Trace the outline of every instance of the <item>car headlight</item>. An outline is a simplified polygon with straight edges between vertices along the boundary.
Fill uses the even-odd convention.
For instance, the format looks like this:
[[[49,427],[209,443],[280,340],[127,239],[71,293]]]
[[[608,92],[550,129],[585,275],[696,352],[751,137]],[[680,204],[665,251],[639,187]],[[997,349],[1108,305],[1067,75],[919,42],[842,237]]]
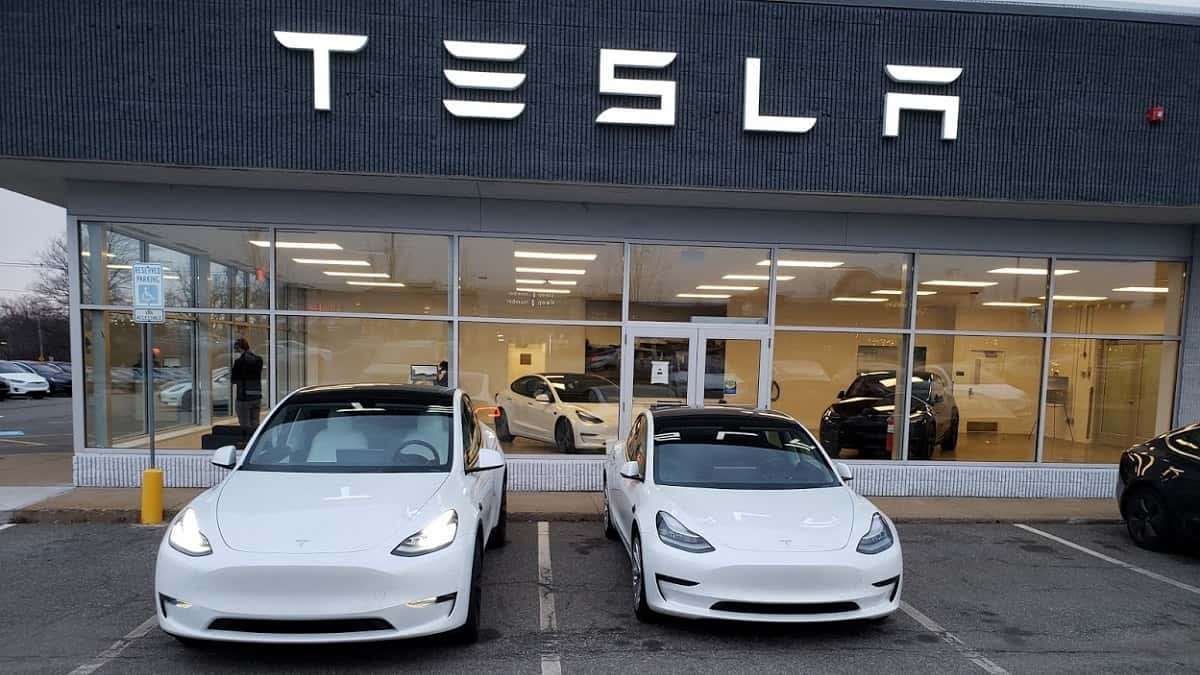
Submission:
[[[830,408],[825,411],[823,415],[823,419],[828,420],[836,420],[840,418],[840,415],[832,408]]]
[[[714,551],[712,545],[699,535],[690,530],[668,513],[661,511],[656,515],[656,525],[660,540],[669,546],[693,553],[704,553]]]
[[[576,415],[582,421],[594,424],[602,424],[603,420],[583,410],[576,409]]]
[[[427,525],[421,530],[405,539],[391,551],[393,555],[409,557],[422,555],[446,548],[454,541],[458,526],[458,517],[456,511],[451,509],[444,512]]]
[[[879,513],[874,513],[869,531],[861,539],[857,547],[857,552],[865,554],[877,554],[890,548],[894,543],[894,537],[890,528]]]
[[[212,554],[212,549],[208,539],[200,530],[198,518],[194,509],[188,507],[171,527],[168,539],[170,546],[180,552],[190,556],[197,557]]]

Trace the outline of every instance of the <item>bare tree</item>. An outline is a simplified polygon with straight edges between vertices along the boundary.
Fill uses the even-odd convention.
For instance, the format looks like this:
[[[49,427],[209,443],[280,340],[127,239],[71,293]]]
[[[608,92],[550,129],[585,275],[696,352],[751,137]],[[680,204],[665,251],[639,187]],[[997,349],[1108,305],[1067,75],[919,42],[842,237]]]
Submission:
[[[70,258],[65,235],[60,235],[53,240],[38,258],[41,268],[38,279],[33,282],[30,287],[40,302],[45,304],[63,314],[67,314],[70,304],[70,285],[69,264]]]

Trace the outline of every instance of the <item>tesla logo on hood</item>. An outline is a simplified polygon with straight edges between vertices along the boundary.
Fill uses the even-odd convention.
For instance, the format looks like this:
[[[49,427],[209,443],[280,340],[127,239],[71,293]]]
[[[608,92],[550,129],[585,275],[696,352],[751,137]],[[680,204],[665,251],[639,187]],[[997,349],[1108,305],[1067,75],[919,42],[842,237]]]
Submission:
[[[310,542],[312,540],[304,539],[297,539],[295,540],[299,548],[303,548],[306,544]]]
[[[344,486],[340,488],[340,496],[328,497],[322,498],[326,501],[341,501],[365,499],[370,499],[371,495],[355,495],[351,494],[351,488],[348,486]]]

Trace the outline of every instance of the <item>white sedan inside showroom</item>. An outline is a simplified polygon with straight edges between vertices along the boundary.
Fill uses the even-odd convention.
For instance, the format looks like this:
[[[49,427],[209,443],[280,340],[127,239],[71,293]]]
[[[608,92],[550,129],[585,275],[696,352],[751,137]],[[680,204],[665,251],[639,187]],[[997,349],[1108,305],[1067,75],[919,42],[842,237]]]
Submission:
[[[616,437],[617,430],[619,388],[609,380],[595,375],[571,373],[543,373],[518,378],[505,390],[496,395],[497,413],[496,428],[500,441],[509,442],[517,436],[555,444],[559,452],[570,453],[580,450],[605,448],[605,439]]]
[[[302,389],[283,399],[252,438],[239,462],[233,445],[216,450],[212,463],[232,470],[224,480],[192,501],[171,521],[158,552],[155,585],[159,626],[188,645],[205,640],[290,643],[352,642],[412,637],[449,632],[465,643],[477,639],[480,622],[481,569],[484,548],[504,545],[506,529],[505,459],[493,434],[477,421],[469,398],[459,390],[415,385],[339,385]]]
[[[623,542],[631,559],[633,608],[638,619],[651,622],[658,613],[684,617],[767,622],[810,622],[885,618],[899,607],[902,578],[902,553],[892,522],[871,503],[847,487],[851,471],[843,464],[834,465],[806,429],[789,416],[778,412],[729,408],[676,408],[646,411],[636,418],[627,441],[616,443],[604,466],[605,535]]]

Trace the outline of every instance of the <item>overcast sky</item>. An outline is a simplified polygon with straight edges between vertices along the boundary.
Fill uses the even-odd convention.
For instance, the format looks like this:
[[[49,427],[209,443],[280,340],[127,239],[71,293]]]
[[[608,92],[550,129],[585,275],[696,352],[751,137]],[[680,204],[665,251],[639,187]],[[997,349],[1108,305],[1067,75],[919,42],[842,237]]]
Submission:
[[[65,209],[9,191],[0,189],[0,246],[0,297],[10,297],[21,294],[37,276],[37,269],[14,266],[10,263],[35,263],[39,255],[57,235],[65,234]]]

